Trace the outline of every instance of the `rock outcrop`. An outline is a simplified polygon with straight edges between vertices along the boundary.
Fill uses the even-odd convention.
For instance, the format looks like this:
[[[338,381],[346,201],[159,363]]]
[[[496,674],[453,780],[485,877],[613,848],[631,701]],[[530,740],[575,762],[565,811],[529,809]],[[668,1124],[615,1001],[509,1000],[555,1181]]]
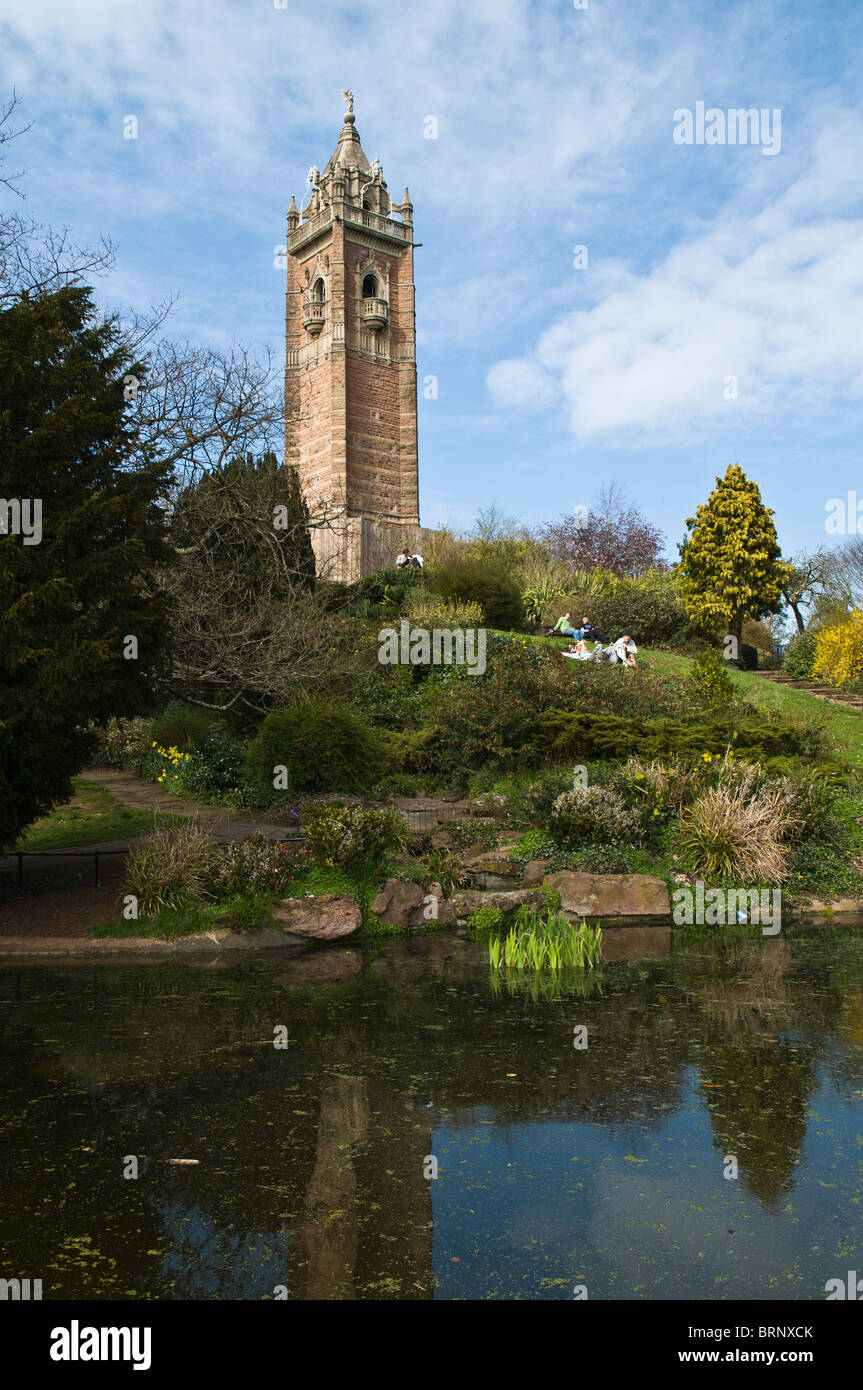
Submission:
[[[424,924],[422,906],[425,896],[422,887],[415,883],[390,877],[385,883],[371,905],[371,910],[384,924],[401,927]]]
[[[284,899],[272,910],[272,915],[282,930],[298,937],[328,941],[350,936],[360,928],[362,917],[360,905],[353,897],[345,895],[325,894],[324,895]]]
[[[548,875],[544,880],[544,887],[555,890],[560,894],[561,906],[566,913],[581,917],[670,916],[670,904],[667,886],[660,878],[644,875],[598,875],[564,870]]]
[[[456,916],[461,919],[466,918],[481,907],[493,907],[505,912],[514,911],[523,904],[539,909],[543,907],[545,900],[542,892],[536,889],[520,889],[506,891],[492,891],[466,890],[458,891],[453,895],[452,904]]]

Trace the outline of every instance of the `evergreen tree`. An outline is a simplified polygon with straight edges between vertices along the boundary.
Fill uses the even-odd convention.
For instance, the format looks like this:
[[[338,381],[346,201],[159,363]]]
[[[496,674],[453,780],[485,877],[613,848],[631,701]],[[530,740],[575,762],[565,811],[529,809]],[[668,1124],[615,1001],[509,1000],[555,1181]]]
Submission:
[[[731,464],[717,483],[707,502],[698,506],[695,518],[687,518],[688,535],[680,548],[683,597],[691,620],[710,631],[731,634],[741,641],[744,620],[779,610],[782,600],[782,587],[787,581],[790,568],[782,559],[771,511],[763,505],[757,484],[750,482],[738,464]]]
[[[24,295],[0,314],[0,817],[0,844],[12,844],[28,824],[71,794],[71,778],[84,765],[92,743],[83,726],[113,714],[132,714],[146,707],[155,678],[166,664],[169,601],[155,592],[153,572],[166,555],[164,514],[158,500],[166,480],[162,465],[139,455],[125,393],[125,377],[143,374],[122,346],[116,323],[100,321],[87,288],[70,287],[32,297]],[[41,512],[41,536],[35,523]]]

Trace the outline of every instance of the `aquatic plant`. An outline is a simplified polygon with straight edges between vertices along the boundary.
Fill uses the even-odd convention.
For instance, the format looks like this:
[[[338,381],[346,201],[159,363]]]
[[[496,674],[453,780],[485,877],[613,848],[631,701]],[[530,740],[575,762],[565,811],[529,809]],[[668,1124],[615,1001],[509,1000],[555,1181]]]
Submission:
[[[590,927],[583,918],[580,924],[572,924],[562,911],[540,914],[521,906],[505,937],[495,936],[489,939],[489,962],[493,969],[544,971],[559,972],[565,969],[596,969],[600,965],[602,932],[600,927]]]

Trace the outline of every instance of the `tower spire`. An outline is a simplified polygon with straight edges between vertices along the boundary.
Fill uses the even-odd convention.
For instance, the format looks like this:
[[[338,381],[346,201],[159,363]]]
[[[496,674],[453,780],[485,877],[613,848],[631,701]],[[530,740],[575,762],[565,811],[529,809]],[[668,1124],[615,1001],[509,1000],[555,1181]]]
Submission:
[[[354,97],[350,89],[341,91],[346,105],[342,126],[336,148],[324,172],[325,176],[339,166],[343,169],[358,169],[364,174],[371,174],[371,168],[361,145],[360,138],[356,128],[356,120],[354,112]]]

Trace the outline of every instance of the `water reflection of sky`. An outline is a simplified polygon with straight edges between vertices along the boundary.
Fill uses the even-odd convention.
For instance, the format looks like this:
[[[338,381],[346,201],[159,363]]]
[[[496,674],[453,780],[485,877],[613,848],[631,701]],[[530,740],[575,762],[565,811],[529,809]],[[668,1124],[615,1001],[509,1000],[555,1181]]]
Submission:
[[[860,1104],[822,1077],[810,1105],[803,1157],[796,1163],[791,1191],[770,1210],[740,1180],[723,1178],[723,1155],[717,1147],[696,1069],[687,1067],[682,1101],[655,1130],[644,1132],[580,1123],[537,1123],[496,1127],[488,1116],[467,1127],[442,1126],[434,1131],[433,1150],[439,1161],[439,1179],[431,1184],[434,1215],[434,1268],[438,1298],[574,1299],[576,1285],[586,1285],[588,1299],[823,1299],[826,1280],[863,1265],[863,1143],[860,1136]]]

